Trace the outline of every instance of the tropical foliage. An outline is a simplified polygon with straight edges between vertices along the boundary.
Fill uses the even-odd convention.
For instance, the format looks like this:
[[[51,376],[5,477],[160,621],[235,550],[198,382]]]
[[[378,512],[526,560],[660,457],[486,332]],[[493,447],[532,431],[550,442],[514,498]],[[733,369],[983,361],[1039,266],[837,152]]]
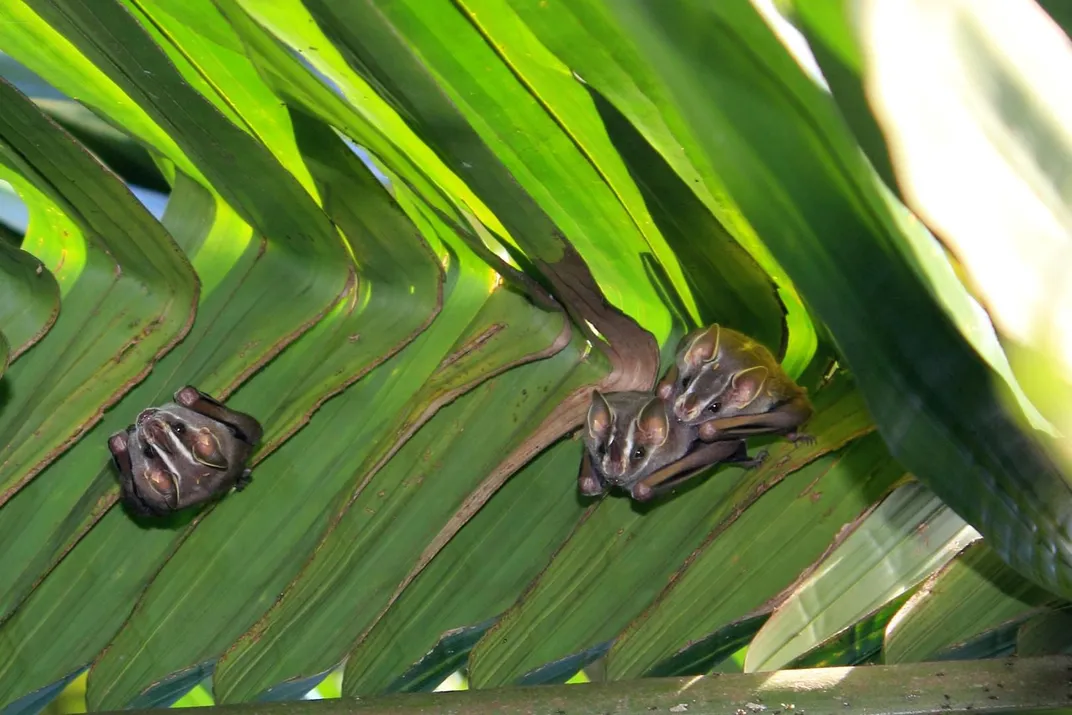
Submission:
[[[1072,593],[1072,399],[1068,268],[1071,54],[1064,31],[1033,2],[846,0],[782,3],[807,45],[765,3],[730,0],[0,0],[0,49],[9,57],[0,87],[0,178],[29,214],[0,233],[0,698],[6,712],[36,712],[84,671],[90,710],[170,704],[208,677],[216,703],[299,698],[345,661],[341,692],[354,696],[429,689],[463,666],[472,687],[565,681],[584,667],[611,681],[645,676],[1064,651],[1071,641],[1062,608]],[[643,508],[618,495],[586,501],[576,493],[580,426],[592,390],[651,389],[684,331],[715,321],[748,333],[773,349],[815,402],[814,445],[755,438],[771,457],[754,471],[724,467]],[[209,507],[145,525],[121,508],[105,438],[185,384],[194,384],[265,424],[251,486]],[[154,214],[130,189],[163,191],[167,209]]]

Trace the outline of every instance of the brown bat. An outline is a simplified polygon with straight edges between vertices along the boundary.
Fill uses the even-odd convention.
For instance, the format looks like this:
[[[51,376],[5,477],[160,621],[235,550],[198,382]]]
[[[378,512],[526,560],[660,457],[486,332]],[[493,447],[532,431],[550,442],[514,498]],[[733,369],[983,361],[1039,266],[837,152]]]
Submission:
[[[584,439],[586,448],[578,478],[579,491],[587,497],[602,494],[610,485],[627,490],[635,501],[646,501],[693,476],[712,464],[723,461],[739,462],[751,466],[760,463],[766,454],[750,461],[743,440],[719,442],[690,451],[697,439],[697,428],[682,423],[672,417],[667,403],[650,392],[623,392],[603,394],[595,390],[585,425]]]
[[[107,444],[119,471],[122,502],[137,516],[161,516],[209,501],[234,489],[239,492],[253,479],[245,464],[263,432],[260,424],[250,415],[232,410],[191,386],[185,386],[174,394],[174,402],[143,410],[130,427],[111,436]]]
[[[813,408],[805,390],[791,379],[766,347],[742,333],[715,324],[707,328],[691,332],[683,338],[673,365],[656,387],[656,394],[672,404],[674,415],[683,422],[697,428],[699,439],[707,442],[739,438],[768,433],[783,434],[791,441],[814,442],[814,437],[796,431],[813,415]]]

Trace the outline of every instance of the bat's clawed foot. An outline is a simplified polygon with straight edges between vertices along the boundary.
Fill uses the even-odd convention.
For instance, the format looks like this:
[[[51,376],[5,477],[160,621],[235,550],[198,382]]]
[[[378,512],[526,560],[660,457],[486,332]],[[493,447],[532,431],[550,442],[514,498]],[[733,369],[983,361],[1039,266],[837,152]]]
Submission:
[[[766,450],[762,450],[757,453],[749,460],[744,462],[740,465],[747,469],[753,469],[762,465],[769,457],[769,452]]]
[[[794,431],[787,434],[786,437],[794,446],[798,446],[802,444],[806,446],[810,446],[816,444],[817,438],[813,435]]]
[[[631,488],[630,493],[632,500],[639,502],[645,502],[650,500],[655,496],[655,492],[651,487],[641,483],[637,483]]]

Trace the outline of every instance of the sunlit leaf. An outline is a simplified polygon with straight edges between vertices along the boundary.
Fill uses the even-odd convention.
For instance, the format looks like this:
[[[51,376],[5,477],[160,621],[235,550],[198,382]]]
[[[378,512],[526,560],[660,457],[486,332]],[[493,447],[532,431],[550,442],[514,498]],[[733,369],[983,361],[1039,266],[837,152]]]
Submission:
[[[900,610],[887,629],[884,647],[884,659],[886,663],[925,661],[947,648],[964,643],[985,632],[1010,623],[1020,622],[1056,603],[1058,599],[1009,569],[984,542],[976,542],[924,582],[919,591]]]
[[[672,3],[623,0],[607,6],[665,82],[728,190],[828,330],[857,379],[871,413],[893,456],[987,538],[992,548],[1014,568],[1048,589],[1072,595],[1072,540],[1063,525],[1072,501],[1072,489],[1055,464],[1022,428],[995,375],[934,301],[907,256],[911,253],[869,167],[827,93],[804,74],[747,0],[711,4],[690,0]]]
[[[746,672],[778,669],[912,588],[934,570],[953,558],[962,548],[978,538],[978,534],[920,483],[911,483],[897,489],[874,510],[853,527],[851,533],[821,561],[778,607],[751,643],[745,665]]]
[[[0,241],[0,331],[10,345],[10,352],[4,364],[13,361],[44,336],[54,323],[59,313],[59,287],[52,275],[37,258],[4,241]]]
[[[891,459],[879,437],[872,434],[789,475],[692,556],[690,560],[644,614],[627,628],[609,654],[608,675],[613,679],[639,677],[666,660],[685,662],[708,659],[695,649],[690,656],[681,653],[698,641],[706,641],[706,648],[721,649],[719,630],[736,630],[735,624],[754,619],[755,613],[772,611],[776,597],[796,580],[798,576],[843,537],[846,527],[863,514],[903,475],[903,468]],[[665,668],[680,669],[669,664]]]
[[[103,410],[146,376],[153,362],[170,349],[190,328],[198,292],[197,279],[189,263],[171,237],[119,181],[13,87],[0,80],[0,176],[13,184],[31,210],[31,225],[23,247],[57,278],[66,308],[40,344],[37,360],[16,362],[5,376],[8,394],[0,420],[0,505],[102,418]],[[38,328],[17,328],[15,334],[22,342],[31,339]],[[45,323],[39,316],[30,322]]]

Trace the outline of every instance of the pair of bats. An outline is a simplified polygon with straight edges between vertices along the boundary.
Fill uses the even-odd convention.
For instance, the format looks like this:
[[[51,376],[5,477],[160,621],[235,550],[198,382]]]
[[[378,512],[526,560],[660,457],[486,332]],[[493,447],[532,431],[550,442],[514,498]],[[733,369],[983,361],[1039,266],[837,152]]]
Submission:
[[[792,441],[815,441],[812,437],[797,431],[814,413],[806,392],[789,377],[766,347],[742,333],[715,324],[686,334],[676,352],[674,364],[657,384],[654,393],[633,391],[604,394],[594,390],[584,430],[585,451],[578,479],[579,491],[586,496],[600,495],[612,486],[627,490],[634,501],[647,501],[691,478],[715,463],[736,463],[747,468],[759,465],[766,457],[765,451],[749,458],[745,440],[749,435],[782,434]]]

